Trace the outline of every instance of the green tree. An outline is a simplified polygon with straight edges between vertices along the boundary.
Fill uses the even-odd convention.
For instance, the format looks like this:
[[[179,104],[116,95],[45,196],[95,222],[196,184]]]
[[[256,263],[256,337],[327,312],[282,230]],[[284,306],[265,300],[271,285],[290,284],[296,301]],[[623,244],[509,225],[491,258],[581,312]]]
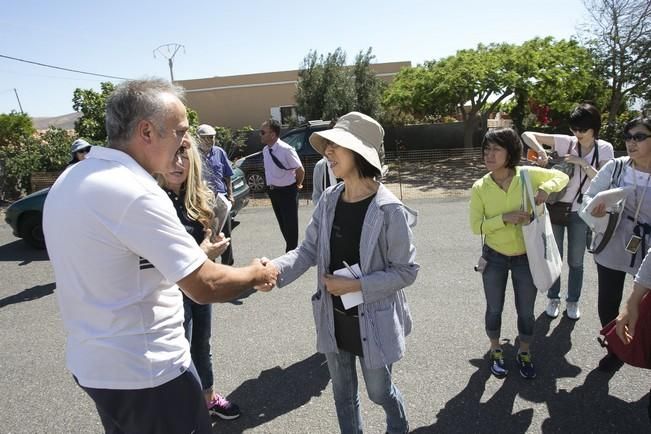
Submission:
[[[502,106],[507,100],[515,98],[511,105],[513,114],[517,119],[516,124],[521,123],[528,112],[529,99],[535,99],[544,104],[552,104],[562,110],[589,95],[595,81],[591,76],[592,70],[589,53],[573,41],[555,41],[551,38],[536,38],[519,46],[505,43],[485,45],[481,44],[475,49],[460,50],[455,55],[436,61],[428,62],[421,66],[403,69],[385,93],[383,103],[387,111],[395,113],[406,113],[417,119],[425,119],[429,117],[440,117],[456,113],[464,122],[464,146],[471,147],[477,132],[486,128],[488,115]]]
[[[230,160],[234,157],[243,154],[246,147],[246,140],[254,129],[250,126],[246,126],[235,130],[225,127],[219,126],[215,127],[217,144],[225,150]]]
[[[366,52],[361,51],[357,54],[353,68],[353,73],[356,99],[355,110],[366,114],[374,118],[378,117],[381,106],[381,97],[386,85],[373,71],[370,66],[371,62],[376,58],[372,53],[370,46]]]
[[[473,146],[474,137],[481,125],[481,113],[486,115],[498,107],[503,100],[513,94],[514,90],[522,79],[516,68],[514,52],[516,47],[510,44],[497,44],[485,45],[481,44],[475,49],[460,50],[455,55],[417,67],[421,71],[411,72],[407,69],[400,72],[387,92],[384,101],[388,106],[397,105],[402,111],[410,111],[418,117],[433,116],[441,116],[456,112],[460,115],[464,122],[464,146],[469,147]],[[413,84],[408,83],[411,78],[417,79]],[[393,89],[399,89],[397,95]],[[408,106],[413,101],[413,107]]]
[[[519,63],[524,66],[520,70],[530,77],[520,82],[514,92],[514,104],[510,114],[519,131],[537,126],[554,128],[560,124],[565,125],[570,111],[581,101],[591,101],[600,109],[606,106],[607,93],[606,91],[607,83],[600,74],[595,74],[597,61],[591,52],[574,40],[565,40],[555,41],[551,38],[536,38],[522,44],[518,49]],[[541,125],[535,125],[536,118],[532,112],[532,106],[544,107],[547,114]]]
[[[359,111],[375,117],[379,112],[383,83],[372,70],[370,65],[375,57],[370,47],[366,52],[361,51],[357,55],[353,66],[346,66],[346,54],[340,47],[333,52],[325,55],[320,55],[315,51],[310,51],[304,59],[300,70],[296,97],[298,114],[308,119],[332,119],[353,110]]]
[[[600,61],[600,69],[609,81],[608,122],[616,122],[618,114],[627,109],[627,98],[643,98],[651,92],[651,2],[647,0],[583,0],[590,18],[583,31],[583,36]]]
[[[299,75],[296,97],[298,113],[308,119],[331,119],[352,110],[355,104],[355,95],[353,78],[346,68],[346,54],[341,48],[337,48],[334,52],[319,56],[316,51],[310,51],[304,60]]]
[[[75,123],[75,130],[78,136],[87,138],[94,143],[106,143],[107,136],[105,126],[106,100],[116,87],[112,82],[102,82],[100,85],[101,90],[98,92],[92,89],[84,89],[76,88],[73,94],[73,109],[83,114]]]
[[[28,141],[36,132],[31,119],[27,114],[18,113],[13,111],[8,114],[0,114],[0,147],[12,144],[16,145]]]
[[[58,171],[63,169],[71,159],[70,150],[70,145],[75,138],[63,129],[51,127],[41,137],[33,136],[22,142],[9,144],[0,148],[0,160],[3,164],[2,168],[3,174],[0,184],[0,190],[4,197],[16,197],[25,192],[30,192],[31,187],[30,178],[33,172],[46,171]]]

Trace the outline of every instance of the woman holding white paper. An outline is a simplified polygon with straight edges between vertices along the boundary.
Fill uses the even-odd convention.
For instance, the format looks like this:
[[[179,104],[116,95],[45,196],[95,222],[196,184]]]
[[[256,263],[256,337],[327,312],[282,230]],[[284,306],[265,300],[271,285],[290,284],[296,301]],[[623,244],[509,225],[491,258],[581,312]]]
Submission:
[[[297,248],[274,260],[269,264],[277,267],[280,273],[277,283],[279,287],[289,284],[313,266],[317,265],[319,278],[312,302],[317,335],[317,351],[325,353],[332,380],[336,408],[341,433],[361,433],[363,429],[355,359],[359,358],[369,398],[384,408],[388,433],[407,433],[408,427],[404,401],[400,392],[392,382],[392,365],[404,355],[405,338],[411,331],[411,316],[403,289],[414,282],[418,272],[411,228],[415,225],[416,213],[408,208],[377,180],[381,172],[379,153],[385,132],[377,121],[361,113],[351,112],[341,117],[333,129],[312,133],[310,143],[319,153],[326,156],[335,175],[344,181],[326,189],[318,202],[306,231],[305,239]],[[346,308],[347,298],[353,298],[352,304],[360,304]]]
[[[620,187],[633,189],[626,200],[617,226],[610,240],[602,250],[594,255],[598,273],[598,311],[602,327],[617,317],[623,294],[624,281],[627,274],[635,276],[651,244],[651,160],[651,117],[632,119],[625,125],[623,134],[629,156],[618,158],[606,164],[595,177],[585,195],[583,207],[591,207],[592,217],[604,217],[607,211],[604,203],[590,204],[592,200],[599,192]],[[610,352],[599,361],[599,369],[608,372],[616,371],[622,366],[622,362]]]
[[[488,130],[481,144],[485,164],[489,172],[473,184],[470,203],[470,223],[473,233],[485,236],[480,262],[475,269],[482,272],[482,278],[486,300],[485,328],[490,344],[489,360],[491,372],[498,378],[504,378],[508,373],[500,343],[502,314],[509,270],[512,278],[518,320],[519,347],[516,359],[521,377],[528,379],[535,378],[536,374],[530,351],[530,344],[533,339],[535,321],[534,308],[537,291],[531,273],[521,226],[531,221],[531,214],[523,210],[523,188],[520,175],[522,169],[519,165],[522,153],[522,145],[519,137],[511,128]],[[568,182],[568,176],[560,171],[528,166],[527,171],[532,187],[536,190],[535,201],[537,205],[543,204],[549,193],[562,190]]]

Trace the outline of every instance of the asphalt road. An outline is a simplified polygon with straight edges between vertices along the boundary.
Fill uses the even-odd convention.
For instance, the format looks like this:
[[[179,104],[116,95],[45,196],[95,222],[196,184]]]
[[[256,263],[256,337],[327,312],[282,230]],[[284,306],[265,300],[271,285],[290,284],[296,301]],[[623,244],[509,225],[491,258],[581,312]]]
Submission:
[[[539,377],[531,381],[521,379],[514,367],[516,329],[512,290],[508,290],[502,329],[508,366],[515,370],[503,381],[490,376],[486,358],[488,343],[483,330],[484,301],[480,278],[472,268],[479,254],[480,240],[469,233],[466,199],[444,200],[427,199],[407,202],[421,213],[415,233],[421,271],[415,284],[406,290],[414,319],[414,331],[407,341],[407,356],[393,367],[395,381],[405,397],[411,428],[416,433],[454,433],[507,432],[638,433],[651,431],[645,412],[651,383],[648,372],[626,366],[612,377],[594,370],[603,352],[595,339],[600,328],[596,311],[596,271],[591,257],[586,255],[586,272],[582,300],[583,317],[576,323],[564,317],[549,321],[543,313],[545,298],[538,296],[536,336],[532,349]],[[238,421],[216,421],[215,433],[338,433],[331,388],[323,356],[315,354],[314,329],[309,299],[315,287],[316,273],[312,270],[289,287],[214,306],[213,353],[216,388],[242,407],[244,414]],[[52,268],[45,253],[35,252],[13,237],[6,224],[0,224],[0,433],[102,433],[92,401],[74,383],[64,363],[64,333],[58,312]],[[254,256],[283,254],[283,243],[270,207],[249,207],[241,212],[233,237],[236,262],[242,264]],[[366,433],[382,433],[385,429],[382,409],[369,402],[362,387],[362,404]],[[302,202],[299,221],[304,228],[312,208]]]

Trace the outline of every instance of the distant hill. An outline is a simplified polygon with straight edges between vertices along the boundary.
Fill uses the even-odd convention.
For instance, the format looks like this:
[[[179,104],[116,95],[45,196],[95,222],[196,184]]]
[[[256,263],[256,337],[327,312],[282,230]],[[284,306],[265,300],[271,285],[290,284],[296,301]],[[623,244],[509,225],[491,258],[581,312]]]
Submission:
[[[74,129],[74,124],[77,119],[81,117],[81,113],[77,112],[59,116],[51,117],[33,117],[32,120],[35,129],[40,130],[46,130],[50,126],[52,126],[68,130],[70,129]]]

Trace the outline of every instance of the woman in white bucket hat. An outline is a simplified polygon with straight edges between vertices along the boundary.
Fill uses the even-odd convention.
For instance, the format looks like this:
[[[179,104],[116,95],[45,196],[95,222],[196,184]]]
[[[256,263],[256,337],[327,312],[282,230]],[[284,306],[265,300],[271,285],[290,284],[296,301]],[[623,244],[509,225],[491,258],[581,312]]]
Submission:
[[[362,113],[352,112],[341,117],[332,129],[313,133],[310,138],[311,145],[328,159],[335,176],[343,181],[325,190],[314,211],[303,242],[294,250],[270,262],[280,271],[278,287],[288,285],[313,266],[317,265],[319,278],[312,302],[317,338],[317,350],[325,354],[332,380],[337,414],[341,433],[359,433],[363,432],[355,357],[359,357],[369,398],[384,408],[388,434],[409,432],[403,397],[392,381],[392,365],[404,355],[405,338],[411,331],[412,321],[404,289],[415,281],[419,269],[411,228],[416,224],[416,213],[404,205],[378,181],[382,169],[379,153],[383,144],[384,131],[378,122]]]

